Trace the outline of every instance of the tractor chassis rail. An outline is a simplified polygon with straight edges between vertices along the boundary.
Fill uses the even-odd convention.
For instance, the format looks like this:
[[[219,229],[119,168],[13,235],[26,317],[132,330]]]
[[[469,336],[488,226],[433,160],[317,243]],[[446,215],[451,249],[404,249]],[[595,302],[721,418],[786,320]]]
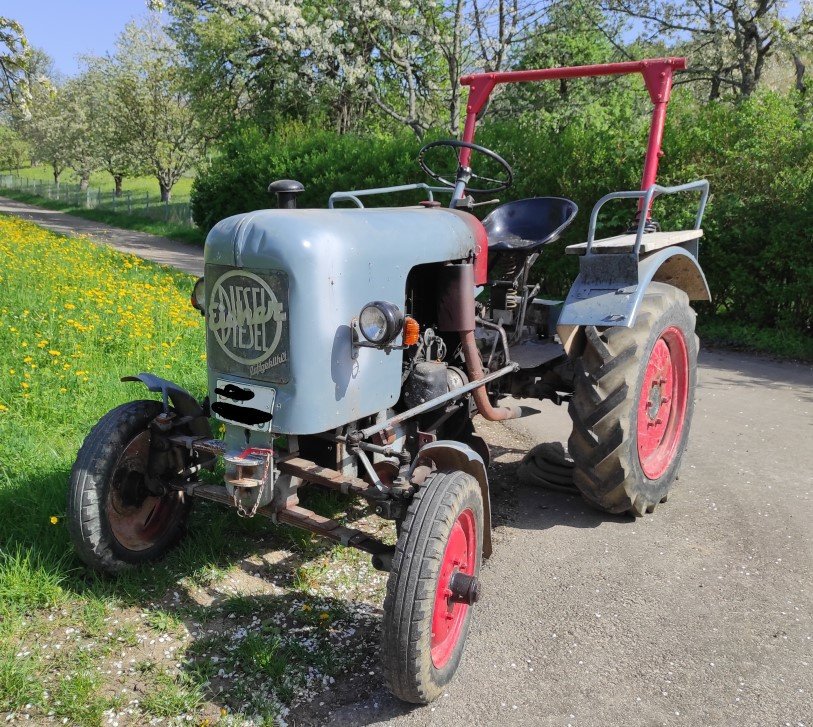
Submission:
[[[360,530],[344,526],[336,521],[318,514],[310,510],[294,505],[281,510],[276,510],[269,506],[258,507],[256,514],[267,517],[274,522],[286,524],[306,530],[348,547],[353,547],[373,555],[373,565],[380,570],[389,570],[388,566],[395,548]],[[191,495],[230,506],[234,503],[231,497],[222,486],[202,484],[195,484],[186,489]]]

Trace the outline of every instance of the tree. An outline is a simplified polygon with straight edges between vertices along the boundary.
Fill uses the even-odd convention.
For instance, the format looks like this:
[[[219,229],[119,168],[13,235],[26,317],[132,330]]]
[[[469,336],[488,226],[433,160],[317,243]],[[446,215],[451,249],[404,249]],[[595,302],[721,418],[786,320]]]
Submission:
[[[673,43],[676,50],[690,56],[692,61],[688,71],[676,80],[676,84],[691,81],[705,83],[709,100],[717,99],[725,90],[746,98],[756,90],[768,59],[778,52],[783,43],[789,39],[809,41],[813,34],[813,25],[806,11],[801,12],[798,20],[791,20],[784,14],[784,3],[779,0],[607,0],[605,7],[609,13],[634,19],[641,28],[641,40],[646,43]]]
[[[28,102],[30,97],[28,69],[30,60],[30,49],[22,27],[18,22],[0,15],[0,112],[16,112],[26,116]]]
[[[63,95],[59,87],[52,85],[48,79],[41,79],[31,86],[31,100],[29,117],[22,125],[23,136],[31,145],[33,161],[47,163],[52,169],[54,183],[58,185],[63,171],[70,166],[71,152],[71,144],[69,136],[66,132],[66,125],[71,123],[70,115],[66,111]]]
[[[68,164],[76,173],[79,178],[80,190],[87,191],[91,174],[102,167],[103,163],[99,131],[99,126],[103,113],[103,99],[98,96],[88,73],[84,73],[70,79],[61,87],[59,92],[61,109],[58,115],[68,152]]]
[[[120,128],[122,141],[131,157],[142,161],[158,181],[162,201],[170,201],[172,187],[199,159],[203,149],[202,124],[191,107],[185,83],[183,59],[176,45],[163,29],[157,16],[151,15],[144,23],[129,23],[118,39],[114,62],[116,66],[114,89],[116,104],[121,111],[117,122]]]
[[[18,132],[9,126],[5,125],[0,125],[0,170],[17,170],[23,166],[28,157],[30,151],[28,145]]]
[[[504,66],[510,49],[539,18],[548,2],[542,0],[521,3],[517,0],[357,0],[352,3],[335,0],[169,0],[166,5],[174,19],[171,30],[190,63],[196,99],[225,97],[231,100],[219,106],[268,117],[268,111],[310,117],[326,111],[336,130],[346,131],[371,122],[367,109],[377,109],[379,119],[410,127],[419,138],[431,127],[443,125],[456,135],[461,119],[460,75],[473,69],[498,70]]]
[[[120,69],[112,58],[87,57],[83,59],[84,69],[81,78],[85,96],[93,107],[93,121],[92,132],[94,143],[94,151],[100,167],[109,173],[113,179],[115,197],[121,197],[124,178],[145,172],[145,165],[135,157],[120,120],[128,111],[122,104],[117,92],[117,84]]]

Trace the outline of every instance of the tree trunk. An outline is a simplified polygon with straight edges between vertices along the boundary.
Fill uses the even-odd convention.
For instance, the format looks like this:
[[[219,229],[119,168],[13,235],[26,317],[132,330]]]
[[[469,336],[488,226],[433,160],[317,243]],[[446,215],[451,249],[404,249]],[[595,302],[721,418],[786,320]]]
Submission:
[[[793,59],[795,70],[795,86],[798,91],[803,94],[805,93],[806,89],[805,77],[806,67],[799,55],[793,53]]]
[[[80,191],[85,192],[87,191],[89,184],[89,175],[83,175],[80,177],[80,181],[79,188],[80,186]]]
[[[114,196],[118,198],[122,196],[122,189],[123,175],[120,174],[116,175],[114,173],[113,177],[115,186]]]
[[[159,179],[159,185],[160,191],[161,201],[166,203],[171,200],[171,186],[166,185],[164,182]]]
[[[720,95],[720,91],[721,81],[719,75],[715,74],[712,76],[709,94],[709,101],[713,101],[719,99]]]
[[[54,167],[53,169],[53,173],[54,183],[58,188],[59,185],[59,180],[61,173],[61,171]]]

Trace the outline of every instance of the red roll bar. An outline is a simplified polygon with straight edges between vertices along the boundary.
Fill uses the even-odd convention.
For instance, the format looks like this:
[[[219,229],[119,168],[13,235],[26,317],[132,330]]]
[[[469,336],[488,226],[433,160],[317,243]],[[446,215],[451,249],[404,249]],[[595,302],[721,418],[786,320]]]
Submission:
[[[641,183],[641,190],[647,190],[656,180],[659,159],[663,154],[661,147],[666,114],[666,107],[670,99],[673,71],[686,69],[686,58],[672,57],[625,62],[546,69],[497,72],[473,74],[461,77],[460,83],[470,87],[467,105],[467,113],[462,140],[472,143],[474,139],[477,115],[483,108],[495,86],[500,83],[509,83],[641,73],[653,105],[648,143]],[[461,148],[459,159],[462,166],[469,166],[471,149]]]

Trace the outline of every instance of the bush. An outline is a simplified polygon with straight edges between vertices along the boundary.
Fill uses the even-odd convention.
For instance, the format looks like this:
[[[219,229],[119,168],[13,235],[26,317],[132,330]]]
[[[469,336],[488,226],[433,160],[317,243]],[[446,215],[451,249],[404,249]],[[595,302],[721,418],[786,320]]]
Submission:
[[[671,185],[703,177],[710,180],[713,193],[706,212],[701,258],[715,301],[714,312],[734,321],[809,334],[813,313],[810,292],[813,287],[813,139],[810,109],[798,96],[761,93],[735,106],[724,104],[697,105],[687,94],[675,93],[670,110],[659,182]],[[582,211],[565,238],[546,249],[537,267],[546,295],[565,295],[577,271],[577,260],[561,254],[565,245],[585,239],[590,209],[599,197],[612,190],[638,188],[646,142],[648,103],[619,104],[568,122],[563,128],[540,114],[481,124],[476,141],[502,154],[515,167],[515,187],[500,195],[503,201],[542,194],[567,196],[576,201]],[[271,137],[253,128],[244,128],[223,143],[220,155],[196,179],[192,193],[193,216],[203,230],[230,214],[273,206],[266,190],[269,182],[279,178],[298,178],[306,187],[299,206],[324,207],[331,192],[425,180],[416,163],[419,144],[410,132],[392,137],[361,137],[296,126]],[[684,227],[693,221],[696,196],[658,200],[654,215],[666,229]],[[634,206],[618,202],[607,205],[600,221],[600,231],[610,234],[625,228],[634,216]],[[367,205],[402,204],[419,199],[419,194],[364,199]]]

